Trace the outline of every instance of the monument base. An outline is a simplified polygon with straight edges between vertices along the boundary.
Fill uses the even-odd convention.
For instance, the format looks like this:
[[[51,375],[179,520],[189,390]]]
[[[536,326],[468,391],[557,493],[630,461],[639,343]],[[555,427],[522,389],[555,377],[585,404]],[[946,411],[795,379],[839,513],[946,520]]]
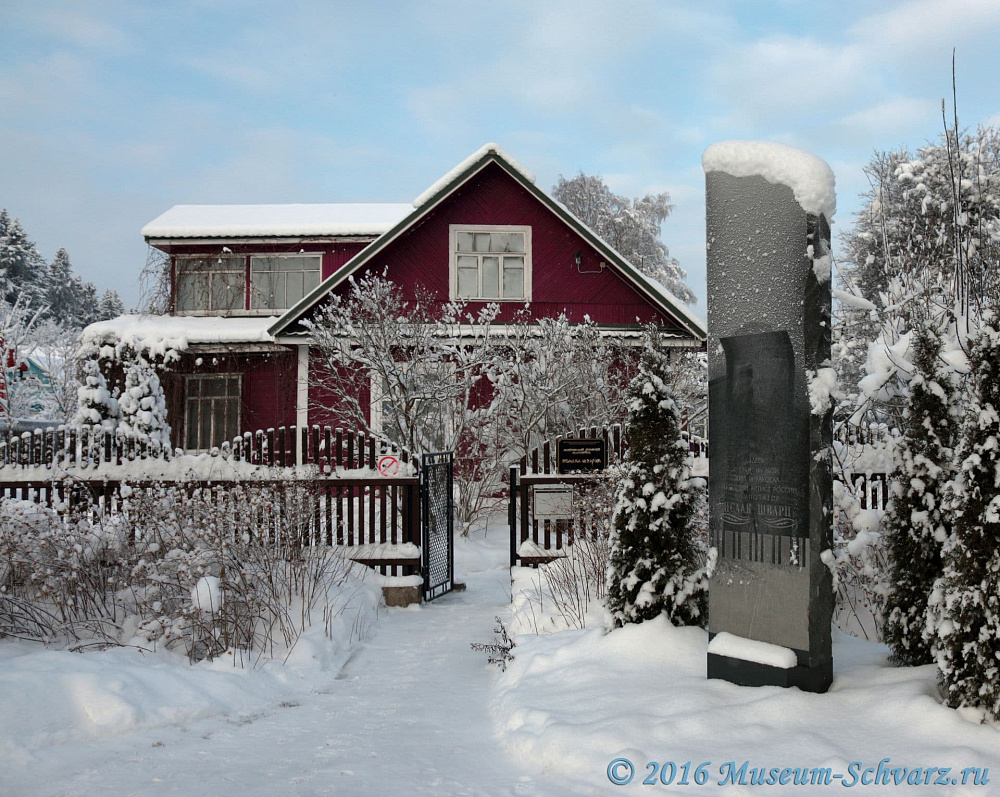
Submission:
[[[740,659],[709,653],[707,657],[707,678],[725,680],[737,685],[754,687],[761,686],[797,687],[804,692],[825,693],[831,685],[833,676],[832,659],[813,667],[801,664],[791,668],[781,668]]]

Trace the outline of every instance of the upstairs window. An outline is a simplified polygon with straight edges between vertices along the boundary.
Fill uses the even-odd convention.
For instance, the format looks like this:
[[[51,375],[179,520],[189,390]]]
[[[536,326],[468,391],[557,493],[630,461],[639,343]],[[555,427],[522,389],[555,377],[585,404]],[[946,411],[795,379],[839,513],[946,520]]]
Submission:
[[[240,433],[241,379],[239,374],[212,374],[208,375],[190,375],[186,377],[185,412],[185,448],[190,451],[208,450],[234,438]]]
[[[320,283],[321,271],[321,255],[272,255],[270,256],[254,256],[251,261],[251,309],[283,310],[292,307]]]
[[[450,225],[450,258],[451,298],[493,301],[526,301],[531,299],[531,228],[526,226]]]
[[[175,312],[223,312],[245,309],[245,257],[221,255],[204,257],[180,257],[175,260]]]

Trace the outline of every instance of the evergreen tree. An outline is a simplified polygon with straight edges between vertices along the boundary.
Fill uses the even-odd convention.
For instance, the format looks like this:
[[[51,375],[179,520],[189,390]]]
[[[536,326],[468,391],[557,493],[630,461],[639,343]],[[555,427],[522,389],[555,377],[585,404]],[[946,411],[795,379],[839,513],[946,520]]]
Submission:
[[[96,321],[109,320],[125,314],[125,309],[124,304],[118,292],[112,289],[109,289],[104,292],[98,304]]]
[[[647,620],[665,613],[675,625],[703,624],[707,614],[707,588],[708,568],[698,568],[697,553],[689,526],[695,496],[687,462],[687,447],[680,436],[679,412],[671,385],[671,371],[665,355],[657,349],[655,333],[650,329],[646,335],[638,373],[628,387],[627,453],[613,521],[608,578],[608,607],[616,625]]]
[[[952,707],[980,707],[994,720],[1000,719],[1000,500],[995,479],[1000,458],[1000,325],[993,313],[984,313],[983,324],[971,347],[969,359],[972,370],[972,389],[968,397],[965,419],[956,457],[957,473],[952,485],[953,499],[946,508],[953,514],[954,531],[943,547],[944,570],[928,602],[928,629],[947,704]]]
[[[32,241],[28,237],[17,218],[10,218],[6,210],[0,210],[0,297],[10,304],[14,304],[20,294],[33,309],[39,307],[44,303],[47,283],[47,267]]]
[[[170,436],[164,392],[159,379],[153,367],[141,359],[135,359],[128,364],[125,370],[124,386],[118,400],[121,416],[121,420],[118,428],[127,435],[138,440],[169,446]]]
[[[112,395],[108,387],[106,379],[97,359],[89,359],[83,362],[84,384],[78,389],[78,410],[74,420],[75,425],[100,425],[112,429],[116,427],[121,417],[121,412],[118,402]]]
[[[82,327],[100,320],[98,311],[99,305],[96,288],[93,282],[88,281],[84,282],[77,278],[78,286],[79,303],[76,318],[77,324]]]
[[[951,477],[951,460],[956,428],[953,412],[954,391],[951,374],[940,357],[942,346],[940,337],[924,322],[914,334],[913,361],[916,370],[911,379],[909,405],[903,414],[902,437],[897,446],[896,467],[891,477],[893,496],[886,513],[886,539],[891,568],[890,587],[884,608],[884,640],[890,646],[892,662],[905,666],[925,665],[933,660],[929,638],[925,639],[927,601],[936,580],[942,572],[941,547],[951,532],[951,517],[942,507],[945,485]]]
[[[614,194],[599,176],[586,175],[581,173],[570,180],[561,177],[553,189],[553,196],[644,274],[666,287],[675,297],[688,304],[694,302],[696,297],[686,283],[686,273],[660,240],[661,225],[673,209],[668,193],[652,194],[633,199]]]
[[[78,280],[74,277],[68,253],[61,247],[57,252],[49,268],[49,279],[47,293],[48,316],[62,323],[77,326],[76,322],[81,299]]]

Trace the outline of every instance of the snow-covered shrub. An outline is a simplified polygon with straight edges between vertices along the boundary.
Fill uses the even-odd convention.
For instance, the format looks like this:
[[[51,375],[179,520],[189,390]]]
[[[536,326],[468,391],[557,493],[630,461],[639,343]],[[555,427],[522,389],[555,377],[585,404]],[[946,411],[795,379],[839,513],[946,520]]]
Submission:
[[[472,650],[486,653],[488,663],[499,666],[502,671],[506,670],[506,665],[514,659],[513,650],[516,645],[509,635],[508,630],[500,617],[495,617],[494,636],[493,642],[487,643],[469,643]]]
[[[690,525],[697,483],[689,475],[687,443],[681,439],[677,404],[670,385],[671,370],[663,353],[656,348],[655,334],[647,330],[638,371],[628,390],[628,420],[625,433],[628,449],[614,517],[608,575],[608,608],[617,627],[666,614],[674,625],[702,624],[706,621],[708,579],[714,564],[714,552],[709,552],[708,561],[700,564]]]
[[[105,636],[118,620],[119,614],[107,589],[108,579],[113,577],[126,542],[116,528],[88,520],[84,512],[63,515],[31,501],[0,499],[0,634],[27,638],[52,639],[67,634],[77,640],[82,636]]]
[[[138,558],[125,588],[118,591],[118,597],[139,619],[132,632],[143,641],[183,648],[193,660],[214,657],[233,649],[272,655],[276,648],[287,648],[312,622],[313,612],[326,605],[330,594],[344,585],[350,567],[339,548],[309,545],[302,530],[309,520],[307,505],[296,493],[305,488],[289,483],[277,502],[269,487],[255,488],[252,483],[228,486],[225,490],[170,488],[135,492],[129,497],[126,512],[134,528]]]
[[[97,359],[88,359],[83,362],[84,383],[78,390],[78,410],[73,422],[78,426],[93,426],[98,425],[111,429],[116,427],[121,417],[121,411],[117,400],[112,394]]]
[[[953,532],[943,546],[944,570],[929,599],[927,628],[948,706],[981,708],[993,720],[1000,719],[1000,495],[996,486],[1000,458],[1000,324],[995,316],[987,312],[969,353],[973,389],[967,397],[966,412],[955,460],[957,466],[950,499],[945,508],[953,520]]]
[[[891,574],[884,609],[884,640],[889,645],[893,662],[907,667],[932,662],[929,640],[924,638],[928,597],[942,570],[941,547],[951,532],[951,517],[943,508],[944,488],[951,476],[951,458],[957,424],[954,415],[955,394],[951,375],[940,356],[943,344],[931,328],[922,325],[914,334],[913,359],[916,370],[909,382],[909,404],[903,414],[902,431],[896,456],[897,468],[892,474],[892,497],[886,512],[886,538]]]
[[[28,502],[0,499],[0,634],[85,646],[127,644],[182,649],[193,661],[238,649],[259,658],[290,647],[318,612],[327,623],[336,612],[332,607],[348,578],[349,564],[338,549],[311,545],[304,532],[311,516],[294,483],[285,486],[278,501],[269,485],[235,484],[217,490],[181,483],[142,490],[122,486],[122,514],[101,518],[96,509],[79,503],[73,512],[56,511]]]

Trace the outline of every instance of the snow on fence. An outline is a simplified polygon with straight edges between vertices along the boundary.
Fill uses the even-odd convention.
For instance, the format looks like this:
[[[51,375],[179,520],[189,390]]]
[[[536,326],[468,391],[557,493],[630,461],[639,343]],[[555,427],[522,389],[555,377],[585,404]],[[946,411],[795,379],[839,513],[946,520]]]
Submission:
[[[126,515],[139,499],[165,492],[180,501],[196,498],[205,502],[235,529],[247,521],[278,538],[278,530],[306,544],[342,545],[349,559],[377,568],[385,575],[417,575],[420,567],[419,461],[407,452],[362,433],[315,426],[298,432],[293,426],[249,433],[207,454],[187,455],[118,435],[98,427],[48,429],[0,438],[0,498],[30,500],[68,514],[81,513],[91,520]],[[388,454],[396,458],[399,468],[390,477],[379,474],[379,460]],[[245,507],[257,507],[258,517],[248,519]],[[296,450],[297,434],[302,446]]]
[[[280,427],[249,432],[200,455],[186,454],[150,440],[144,440],[99,426],[62,426],[0,436],[0,479],[9,478],[10,471],[29,469],[94,470],[151,460],[165,462],[181,460],[180,465],[199,471],[198,462],[204,463],[206,458],[227,462],[280,468],[313,464],[322,473],[332,473],[340,469],[377,468],[378,459],[387,454],[395,455],[403,466],[411,460],[409,453],[363,433],[315,425],[311,427]],[[224,471],[216,469],[212,474],[213,479],[220,480]],[[180,472],[183,468],[174,467],[171,471]],[[238,477],[243,471],[233,470]]]
[[[862,474],[846,474],[843,478],[835,477],[844,482],[848,488],[858,500],[862,509],[875,509],[884,511],[889,498],[890,481],[888,473],[867,472]]]

